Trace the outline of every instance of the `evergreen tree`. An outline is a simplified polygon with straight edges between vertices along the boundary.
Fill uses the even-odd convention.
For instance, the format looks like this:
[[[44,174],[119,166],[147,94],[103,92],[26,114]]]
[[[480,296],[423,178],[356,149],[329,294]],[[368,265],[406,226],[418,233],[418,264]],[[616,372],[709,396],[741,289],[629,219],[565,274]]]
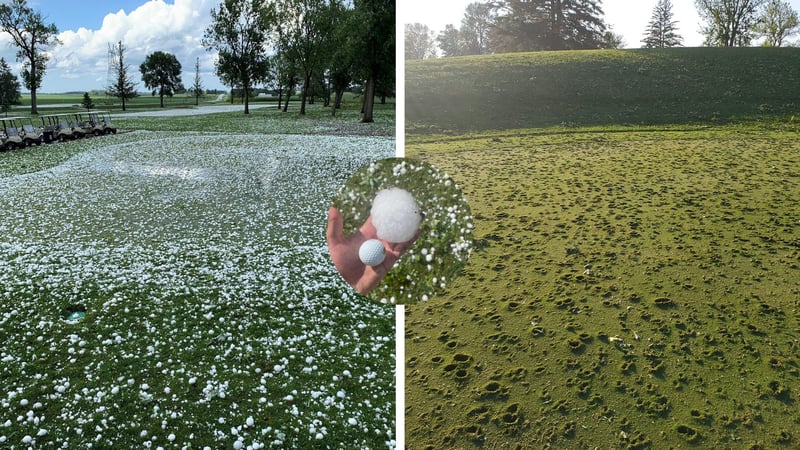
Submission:
[[[0,58],[0,111],[6,114],[10,111],[12,106],[20,103],[21,94],[20,91],[20,84],[17,76],[12,73],[10,68],[4,58]]]
[[[606,25],[602,18],[603,14],[599,0],[499,0],[492,3],[493,10],[497,14],[491,31],[492,49],[499,52],[545,50],[592,49],[603,47]]]
[[[82,102],[82,106],[87,109],[87,111],[91,110],[94,106],[93,100],[91,98],[89,92],[85,92],[83,96]]]
[[[110,49],[113,54],[112,63],[112,70],[115,75],[114,79],[110,85],[106,88],[108,95],[115,97],[120,98],[121,102],[122,110],[126,111],[126,100],[134,98],[138,95],[136,91],[137,85],[130,78],[130,66],[126,63],[124,58],[126,49],[120,40],[118,44]]]
[[[673,20],[673,14],[671,0],[659,0],[655,6],[643,40],[642,41],[646,48],[668,48],[682,45],[682,37],[677,34],[677,21]]]

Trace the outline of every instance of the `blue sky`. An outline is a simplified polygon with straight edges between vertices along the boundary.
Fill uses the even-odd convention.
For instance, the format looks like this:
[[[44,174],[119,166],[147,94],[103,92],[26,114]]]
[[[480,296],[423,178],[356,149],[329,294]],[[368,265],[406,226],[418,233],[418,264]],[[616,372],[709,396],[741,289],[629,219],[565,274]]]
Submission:
[[[48,69],[39,92],[54,93],[73,91],[83,92],[95,89],[104,89],[107,84],[108,64],[108,46],[121,40],[126,48],[126,59],[142,92],[146,91],[140,77],[138,67],[147,55],[155,51],[164,51],[174,54],[182,64],[183,85],[190,86],[194,80],[196,58],[200,58],[200,68],[203,85],[207,89],[227,89],[214,74],[214,56],[203,48],[201,41],[205,28],[210,24],[210,10],[219,6],[221,0],[78,0],[67,2],[60,0],[28,0],[28,5],[46,18],[46,23],[53,23],[57,26],[62,44],[52,49]],[[0,56],[4,57],[19,77],[20,64],[16,62],[16,49],[6,33],[0,33]]]

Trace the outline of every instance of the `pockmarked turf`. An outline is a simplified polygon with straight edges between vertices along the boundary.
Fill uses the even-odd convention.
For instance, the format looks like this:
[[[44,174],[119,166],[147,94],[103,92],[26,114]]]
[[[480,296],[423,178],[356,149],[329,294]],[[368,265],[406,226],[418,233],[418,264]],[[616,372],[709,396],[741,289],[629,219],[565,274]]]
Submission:
[[[394,446],[394,310],[355,295],[330,264],[324,237],[327,208],[338,186],[364,164],[395,154],[393,137],[136,131],[0,154],[0,343],[0,447],[5,448],[385,448]]]
[[[800,440],[800,309],[800,145],[795,131],[767,130],[743,125],[668,131],[618,129],[592,130],[510,130],[466,135],[408,136],[406,155],[420,157],[459,180],[474,215],[476,248],[463,276],[449,284],[445,294],[406,308],[406,419],[408,448],[796,448]]]

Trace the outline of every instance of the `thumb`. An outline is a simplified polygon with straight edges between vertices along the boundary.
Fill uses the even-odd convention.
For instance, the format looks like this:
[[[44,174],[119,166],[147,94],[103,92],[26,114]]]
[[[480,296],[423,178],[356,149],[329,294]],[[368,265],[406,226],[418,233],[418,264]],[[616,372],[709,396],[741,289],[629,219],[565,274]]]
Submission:
[[[343,217],[336,207],[330,206],[328,213],[328,220],[326,236],[329,246],[337,245],[344,240],[343,233]]]

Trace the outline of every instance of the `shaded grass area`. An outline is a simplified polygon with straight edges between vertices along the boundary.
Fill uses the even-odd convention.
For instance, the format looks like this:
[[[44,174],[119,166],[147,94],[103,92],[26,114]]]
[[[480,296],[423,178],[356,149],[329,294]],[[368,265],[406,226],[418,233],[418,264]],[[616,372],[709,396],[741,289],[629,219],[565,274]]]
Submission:
[[[308,106],[306,115],[299,115],[298,106],[290,105],[290,109],[285,113],[272,107],[252,109],[248,115],[243,115],[243,106],[241,111],[192,116],[158,117],[120,117],[113,119],[118,126],[128,129],[141,129],[155,131],[190,131],[199,130],[207,132],[307,134],[352,135],[393,136],[395,132],[394,113],[394,104],[376,105],[373,123],[361,123],[360,106],[352,105],[337,112],[336,116],[332,116],[330,108],[319,105]]]
[[[474,213],[477,248],[463,276],[451,282],[443,296],[406,308],[406,419],[410,448],[499,448],[511,442],[519,448],[662,448],[794,448],[800,438],[799,378],[800,299],[800,150],[795,133],[774,122],[770,126],[738,125],[723,127],[672,126],[669,131],[615,127],[613,132],[577,129],[511,130],[450,136],[408,136],[406,155],[419,156],[459,181]]]
[[[564,125],[569,127],[620,124],[644,125],[683,123],[710,124],[780,115],[790,118],[797,111],[800,100],[797,87],[800,82],[800,48],[741,48],[731,49],[699,48],[650,49],[522,53],[415,61],[407,61],[406,78],[413,81],[413,88],[406,91],[407,121],[411,130],[419,132],[490,130]]]

